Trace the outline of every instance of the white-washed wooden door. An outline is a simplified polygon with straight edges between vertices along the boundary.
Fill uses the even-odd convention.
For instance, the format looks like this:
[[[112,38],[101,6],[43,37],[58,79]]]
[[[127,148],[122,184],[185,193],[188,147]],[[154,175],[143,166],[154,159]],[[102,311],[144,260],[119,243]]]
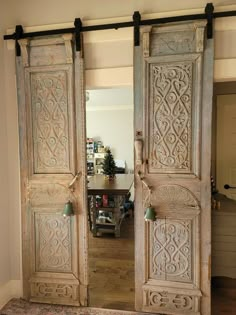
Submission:
[[[135,140],[141,140],[143,144],[142,157],[142,163],[137,151],[135,161],[135,190],[136,274],[136,310],[164,314],[194,314],[210,315],[210,296],[211,214],[210,167],[211,149],[211,120],[213,77],[213,40],[205,38],[205,22],[190,22],[161,26],[141,27],[140,47],[135,47],[134,63],[135,87]],[[155,222],[144,222],[144,210],[150,203],[154,206],[157,217]],[[152,186],[150,196],[146,185]],[[144,178],[145,182],[141,182],[140,177]]]
[[[16,58],[19,114],[20,153],[21,167],[21,191],[23,250],[23,275],[24,297],[31,301],[72,305],[87,305],[87,277],[86,196],[85,137],[84,84],[83,56],[81,52],[74,51],[74,45],[71,34],[45,38],[23,39],[19,41],[21,49],[21,56]],[[75,215],[70,217],[63,217],[62,213],[65,203],[70,200],[73,204]],[[70,190],[68,186],[78,173],[77,179]]]

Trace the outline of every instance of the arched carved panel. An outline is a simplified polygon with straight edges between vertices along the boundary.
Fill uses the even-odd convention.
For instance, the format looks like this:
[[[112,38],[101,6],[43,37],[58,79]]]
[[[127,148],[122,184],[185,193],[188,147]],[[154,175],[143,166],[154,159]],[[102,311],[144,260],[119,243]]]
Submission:
[[[172,185],[162,185],[152,189],[151,196],[146,188],[143,192],[144,194],[144,208],[151,202],[151,204],[159,208],[164,207],[169,210],[186,209],[199,210],[200,208],[199,203],[197,199],[190,190],[182,186],[174,184]]]
[[[74,199],[72,192],[70,191],[66,185],[64,185],[56,183],[45,183],[43,184],[31,184],[29,188],[29,201],[32,206],[46,205],[53,204],[63,204],[69,199]],[[69,183],[69,178],[68,181]]]

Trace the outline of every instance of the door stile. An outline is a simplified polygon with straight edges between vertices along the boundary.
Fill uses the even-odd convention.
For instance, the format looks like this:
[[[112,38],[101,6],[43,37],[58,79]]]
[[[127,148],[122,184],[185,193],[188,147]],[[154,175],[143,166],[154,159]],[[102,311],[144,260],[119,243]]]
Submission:
[[[27,146],[27,134],[25,120],[26,122],[25,100],[24,73],[23,62],[21,57],[16,57],[16,72],[17,88],[18,110],[19,139],[20,166],[20,170],[21,202],[21,209],[22,239],[22,257],[23,291],[23,298],[29,300],[29,289],[28,280],[30,276],[29,267],[29,255],[25,254],[29,252],[29,233],[28,229],[30,225],[29,224],[29,216],[26,215],[28,205],[27,202],[28,173],[28,166],[27,159],[28,161]]]
[[[201,244],[200,250],[201,262],[200,267],[201,265],[200,277],[202,294],[201,303],[201,311],[203,315],[211,314],[211,185],[210,181],[211,157],[211,151],[212,147],[211,143],[212,139],[212,113],[213,93],[213,89],[214,57],[214,39],[207,39],[206,46],[204,53],[204,59],[205,63],[203,69],[203,103],[204,105],[202,109],[202,143],[201,162],[202,166],[201,179],[201,202],[203,211],[201,213],[201,231],[204,231],[204,235],[200,234]]]
[[[81,175],[78,183],[81,187],[81,197],[79,200],[77,225],[78,223],[78,234],[79,236],[81,231],[83,236],[79,243],[79,251],[83,256],[83,260],[82,264],[79,264],[80,268],[79,271],[81,284],[80,287],[80,302],[82,306],[88,306],[88,241],[87,202],[87,185],[86,144],[86,112],[85,89],[85,64],[83,51],[77,52],[76,50],[75,55],[74,67],[75,75],[75,98],[76,112],[75,116],[76,120],[77,150],[80,150],[80,152],[77,151],[77,156],[78,170],[80,171]]]

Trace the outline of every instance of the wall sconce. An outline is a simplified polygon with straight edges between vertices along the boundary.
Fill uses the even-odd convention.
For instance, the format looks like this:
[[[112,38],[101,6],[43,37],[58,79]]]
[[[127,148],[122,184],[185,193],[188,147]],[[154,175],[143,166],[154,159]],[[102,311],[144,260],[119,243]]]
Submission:
[[[155,210],[152,206],[151,203],[147,209],[146,209],[144,218],[146,222],[147,221],[152,221],[152,222],[156,220],[156,214]]]
[[[65,205],[64,207],[63,214],[64,217],[71,216],[75,215],[74,214],[73,205],[71,201],[68,201]]]

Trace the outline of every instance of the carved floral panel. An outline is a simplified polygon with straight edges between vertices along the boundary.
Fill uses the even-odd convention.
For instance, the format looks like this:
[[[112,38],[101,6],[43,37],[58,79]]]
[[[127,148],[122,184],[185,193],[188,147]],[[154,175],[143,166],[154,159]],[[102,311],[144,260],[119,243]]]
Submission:
[[[196,301],[197,297],[186,295],[175,293],[152,291],[154,290],[146,290],[144,291],[145,299],[145,307],[149,307],[153,310],[157,309],[156,310],[160,312],[163,311],[169,311],[173,312],[173,310],[175,314],[182,314],[188,311],[191,311],[191,314],[196,311],[197,314],[197,312],[196,308],[198,308]]]
[[[60,70],[62,71],[57,71],[45,73],[36,72],[31,74],[31,104],[32,116],[33,138],[34,168],[34,173],[67,173],[70,171],[69,132],[68,91],[67,72]]]
[[[166,280],[182,282],[191,282],[192,278],[192,225],[191,220],[158,219],[153,224],[150,232],[151,244],[150,274],[151,278],[161,280]]]
[[[35,217],[36,247],[36,271],[40,271],[67,272],[72,272],[72,252],[71,248],[72,244],[70,217],[64,217],[60,214],[36,213]]]
[[[192,62],[176,62],[174,63],[150,64],[150,85],[149,138],[149,170],[153,173],[162,173],[164,172],[177,173],[181,172],[190,174],[192,165],[191,161],[192,133],[192,78],[193,66]]]

